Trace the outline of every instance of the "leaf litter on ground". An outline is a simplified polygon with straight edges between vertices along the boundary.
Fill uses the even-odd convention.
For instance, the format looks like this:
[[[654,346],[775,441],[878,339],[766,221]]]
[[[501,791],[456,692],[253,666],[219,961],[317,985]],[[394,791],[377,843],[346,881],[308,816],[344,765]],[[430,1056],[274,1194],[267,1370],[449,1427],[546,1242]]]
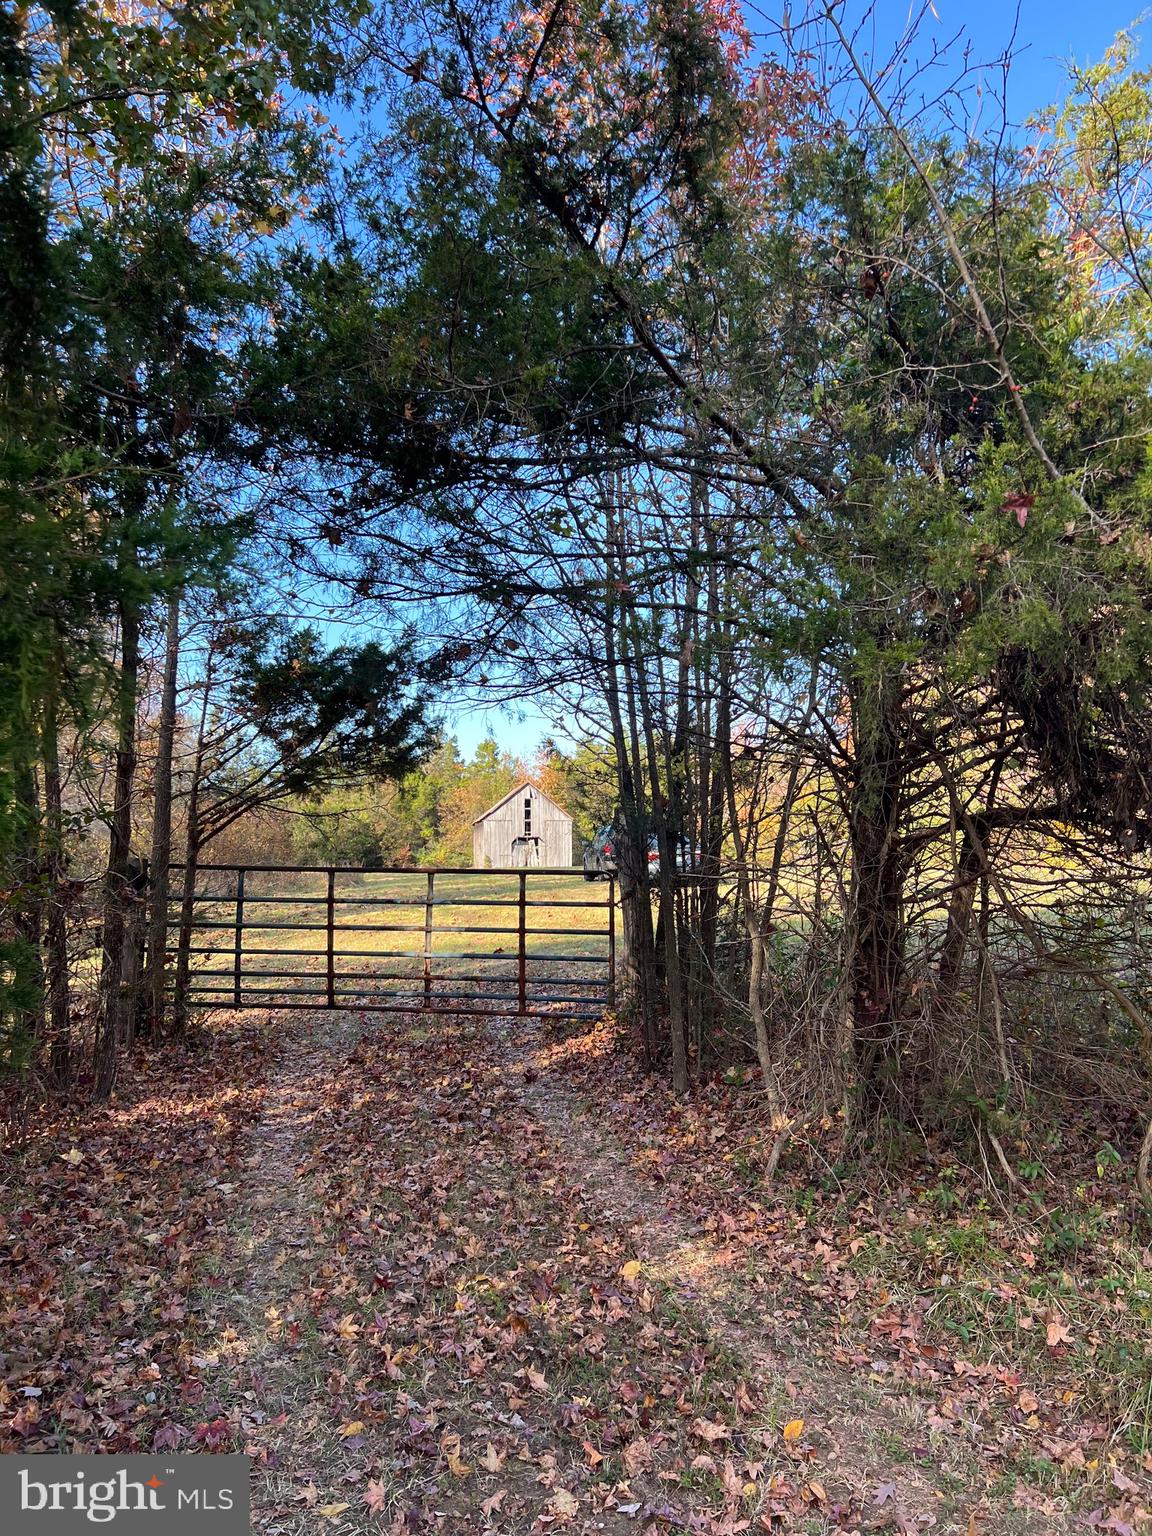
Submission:
[[[7,1450],[243,1449],[256,1459],[255,1528],[271,1532],[362,1528],[390,1532],[891,1532],[1028,1533],[1146,1528],[1150,1468],[1070,1386],[1092,1340],[1057,1303],[1026,1300],[1017,1269],[987,1279],[1040,1342],[1026,1361],[950,1334],[932,1313],[938,1286],[906,1287],[860,1261],[899,1242],[889,1202],[864,1199],[840,1222],[831,1201],[804,1209],[734,1178],[732,1156],[763,1132],[744,1094],[705,1087],[681,1102],[644,1077],[610,1029],[570,1038],[527,1033],[523,1021],[330,1021],[300,1027],[274,1014],[266,1025],[223,1023],[198,1055],[139,1057],[114,1105],[47,1126],[8,1168],[3,1406]]]

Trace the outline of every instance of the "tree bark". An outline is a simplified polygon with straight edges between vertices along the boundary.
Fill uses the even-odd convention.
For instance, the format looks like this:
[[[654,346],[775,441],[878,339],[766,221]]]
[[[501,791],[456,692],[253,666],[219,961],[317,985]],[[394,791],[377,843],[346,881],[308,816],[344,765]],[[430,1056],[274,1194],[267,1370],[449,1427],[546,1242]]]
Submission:
[[[189,989],[191,976],[191,958],[192,924],[194,917],[194,894],[200,848],[199,829],[193,797],[190,797],[181,884],[181,904],[178,925],[171,1028],[173,1037],[187,1034]]]
[[[748,1005],[765,1095],[775,1136],[765,1177],[769,1183],[773,1177],[789,1133],[789,1122],[784,1112],[779,1068],[765,1008],[765,986],[769,976],[766,951],[766,923],[758,916],[748,867],[747,844],[737,802],[731,740],[730,666],[726,659],[722,669],[718,706],[717,745],[717,772],[723,778],[734,857],[738,897],[749,945]]]
[[[902,1079],[906,994],[906,966],[903,897],[905,869],[899,829],[905,765],[897,725],[898,696],[895,689],[881,681],[866,699],[854,699],[855,765],[849,808],[852,877],[850,890],[852,1019],[858,1087],[871,1109],[894,1111],[906,1086]]]
[[[679,935],[674,846],[669,833],[667,815],[664,809],[655,730],[643,650],[633,630],[631,652],[644,739],[651,801],[654,807],[653,824],[656,838],[659,868],[658,883],[663,949],[672,1063],[672,1085],[675,1093],[682,1094],[688,1090],[687,1025]]]
[[[946,1007],[951,1003],[962,972],[972,928],[976,893],[983,868],[978,844],[966,827],[961,829],[960,851],[956,861],[944,935],[937,968],[937,986],[939,999]],[[981,842],[986,838],[986,832],[976,817],[977,828]]]
[[[147,959],[139,1013],[139,1025],[154,1041],[162,1034],[168,937],[169,865],[171,861],[173,766],[180,640],[181,591],[177,588],[169,596],[166,624],[165,655],[153,790],[153,822],[150,861],[151,884],[148,916]]]
[[[12,887],[8,901],[8,920],[18,942],[19,952],[14,959],[14,968],[21,979],[42,996],[43,980],[41,956],[44,898],[44,875],[41,856],[41,808],[34,766],[22,742],[13,766],[13,785],[19,823],[11,873]],[[31,1051],[35,1051],[42,1037],[44,1020],[42,1002],[28,1009],[22,1009],[11,1018],[24,1045]]]
[[[713,1039],[723,1006],[717,981],[717,944],[720,909],[720,872],[724,842],[725,796],[722,774],[718,770],[714,745],[719,735],[719,702],[707,658],[727,646],[727,627],[720,619],[720,572],[715,531],[710,521],[704,528],[704,543],[708,558],[705,615],[704,644],[696,647],[693,658],[700,709],[698,748],[698,806],[694,837],[699,849],[697,865],[699,900],[699,954],[702,973],[697,1040],[702,1055],[704,1042]]]
[[[62,778],[59,754],[58,687],[61,661],[57,651],[53,676],[45,696],[41,748],[44,794],[44,860],[47,889],[44,941],[45,973],[47,997],[47,1045],[50,1076],[59,1087],[67,1083],[70,1072],[70,987],[65,890],[66,860],[64,844]]]
[[[125,994],[133,981],[129,970],[128,927],[134,896],[131,844],[133,799],[136,764],[136,716],[139,666],[140,615],[134,599],[126,597],[120,601],[120,669],[117,694],[117,736],[112,813],[109,830],[109,853],[105,880],[102,963],[94,1093],[98,1101],[109,1098],[116,1080],[119,1043],[130,1038],[133,999]]]
[[[1136,1175],[1138,1190],[1150,1222],[1152,1222],[1152,1178],[1149,1173],[1152,1168],[1152,1117],[1148,1121],[1137,1160]]]
[[[177,936],[172,1015],[172,1034],[180,1037],[187,1033],[188,998],[191,973],[191,949],[195,886],[199,856],[203,842],[200,815],[200,800],[207,746],[207,723],[215,671],[215,650],[210,642],[205,664],[203,689],[185,820],[186,825],[179,922]]]
[[[605,689],[616,757],[619,810],[615,831],[623,937],[621,961],[625,977],[625,996],[638,1017],[645,1060],[650,1067],[654,1062],[657,986],[652,918],[647,879],[647,838],[646,821],[638,790],[640,771],[634,709],[627,677],[629,723],[627,727],[618,683],[623,652],[627,652],[621,603],[616,595],[618,583],[623,584],[624,558],[618,487],[607,498],[606,599],[604,613]]]

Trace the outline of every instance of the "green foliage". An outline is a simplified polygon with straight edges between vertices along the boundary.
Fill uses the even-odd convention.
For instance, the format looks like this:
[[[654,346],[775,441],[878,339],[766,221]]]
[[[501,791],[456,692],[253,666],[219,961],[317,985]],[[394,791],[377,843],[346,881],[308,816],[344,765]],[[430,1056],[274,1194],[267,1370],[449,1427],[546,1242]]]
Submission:
[[[418,766],[394,783],[334,786],[319,796],[298,803],[294,842],[302,860],[321,863],[471,865],[473,854],[473,821],[525,777],[530,777],[574,816],[577,838],[590,838],[595,829],[611,821],[616,801],[614,765],[609,749],[587,742],[566,754],[553,741],[545,741],[531,769],[488,740],[479,743],[470,761],[462,759],[454,738],[447,738],[425,753]]]
[[[421,855],[421,863],[471,866],[473,859],[473,821],[514,787],[518,780],[526,776],[524,765],[511,755],[501,751],[495,740],[487,739],[479,743],[471,761],[457,766],[453,761],[454,752],[435,765],[438,812],[436,838],[426,846]]]
[[[24,1068],[30,1056],[34,1040],[31,1021],[39,1000],[39,956],[35,947],[26,941],[15,939],[0,939],[0,1073]]]
[[[418,765],[394,783],[365,784],[358,787],[340,784],[300,805],[295,841],[301,856],[320,863],[337,862],[395,865],[432,864],[471,866],[473,854],[472,821],[527,774],[523,764],[501,751],[493,740],[481,741],[470,761],[462,760],[454,738],[446,738],[425,751]]]
[[[347,795],[331,794],[324,797],[321,807],[304,811],[294,829],[295,850],[301,862],[329,865],[346,865],[372,868],[405,860],[386,858],[382,837],[361,797],[354,797],[351,804]]]
[[[427,772],[430,758],[397,782],[365,784],[359,787],[337,787],[296,805],[293,839],[297,857],[306,863],[363,865],[367,867],[412,865],[436,835],[438,824],[438,791],[434,778]]]
[[[619,797],[615,751],[607,744],[583,741],[568,753],[549,739],[542,744],[534,769],[534,776],[541,787],[572,815],[577,843],[591,840],[597,830],[612,823],[615,816]]]
[[[281,765],[284,790],[297,795],[337,778],[396,778],[411,768],[430,741],[424,718],[426,699],[418,693],[407,697],[415,669],[409,645],[403,644],[387,649],[375,643],[324,649],[318,633],[308,628],[278,635],[271,644],[262,636],[257,650],[243,658],[236,685],[239,699],[262,739],[272,746]]]
[[[1044,136],[1043,173],[1058,195],[1058,228],[1070,244],[1070,277],[1076,302],[1070,307],[1069,328],[1082,343],[1111,351],[1119,334],[1127,347],[1147,344],[1152,334],[1149,192],[1150,151],[1148,129],[1152,116],[1152,70],[1139,67],[1137,38],[1132,30],[1121,31],[1096,65],[1070,65],[1069,94],[1061,105],[1049,108],[1035,125]]]
[[[891,136],[881,131],[802,148],[791,160],[789,217],[802,240],[770,231],[761,251],[772,284],[814,294],[798,347],[811,372],[810,416],[828,436],[829,464],[844,490],[811,521],[789,558],[794,571],[773,617],[772,661],[784,666],[799,653],[834,661],[852,694],[854,736],[864,755],[879,753],[915,697],[919,733],[941,732],[960,698],[976,713],[1005,706],[1021,722],[1022,742],[1043,763],[1051,793],[1069,812],[1142,843],[1152,827],[1139,725],[1152,683],[1147,439],[1152,427],[1152,359],[1113,326],[1106,348],[1097,343],[1113,295],[1104,289],[1087,290],[1052,224],[1053,204],[1030,159],[1009,149],[937,142],[917,145],[998,332],[1021,400],[1062,476],[1051,481],[1023,435],[1010,390],[1000,382],[973,320],[971,303],[926,195]],[[1130,130],[1142,84],[1124,98]]]
[[[49,0],[0,14],[0,67],[6,92],[0,131],[0,669],[0,877],[13,894],[0,935],[19,934],[23,906],[43,899],[36,871],[65,852],[45,822],[36,767],[48,735],[104,729],[119,704],[120,635],[145,630],[158,599],[190,582],[217,584],[252,525],[252,496],[239,477],[253,449],[241,348],[264,325],[276,291],[275,242],[325,168],[326,151],[315,113],[285,104],[301,90],[333,87],[346,24],[365,14],[359,0],[221,0],[190,7],[112,6]],[[122,759],[131,736],[117,723]],[[135,704],[129,665],[126,706]]]

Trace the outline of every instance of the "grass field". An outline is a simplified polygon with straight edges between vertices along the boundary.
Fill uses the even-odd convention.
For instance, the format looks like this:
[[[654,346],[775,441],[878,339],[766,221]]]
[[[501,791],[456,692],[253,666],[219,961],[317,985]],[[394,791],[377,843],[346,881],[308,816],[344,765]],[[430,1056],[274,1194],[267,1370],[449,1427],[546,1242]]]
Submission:
[[[370,1006],[373,1000],[420,1001],[427,991],[436,1001],[465,1003],[481,995],[486,1010],[518,1001],[519,876],[475,871],[430,874],[416,870],[340,873],[334,878],[332,962],[338,1001]],[[301,1006],[327,998],[328,946],[327,874],[252,870],[245,872],[239,976],[242,1002],[260,1001],[264,995]],[[525,915],[526,993],[532,1002],[601,1005],[607,996],[609,949],[608,884],[586,881],[578,869],[569,874],[527,871]],[[208,869],[202,875],[194,929],[195,997],[201,1003],[236,1002],[236,874]],[[425,949],[432,975],[425,989]]]

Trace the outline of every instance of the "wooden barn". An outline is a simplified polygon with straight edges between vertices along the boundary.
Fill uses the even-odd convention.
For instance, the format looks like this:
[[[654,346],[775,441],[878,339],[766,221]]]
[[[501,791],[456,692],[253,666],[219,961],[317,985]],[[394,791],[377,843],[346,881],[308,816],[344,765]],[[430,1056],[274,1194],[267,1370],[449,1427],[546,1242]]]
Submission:
[[[529,781],[523,781],[473,822],[474,868],[539,866],[570,867],[573,861],[573,818],[548,795]]]

